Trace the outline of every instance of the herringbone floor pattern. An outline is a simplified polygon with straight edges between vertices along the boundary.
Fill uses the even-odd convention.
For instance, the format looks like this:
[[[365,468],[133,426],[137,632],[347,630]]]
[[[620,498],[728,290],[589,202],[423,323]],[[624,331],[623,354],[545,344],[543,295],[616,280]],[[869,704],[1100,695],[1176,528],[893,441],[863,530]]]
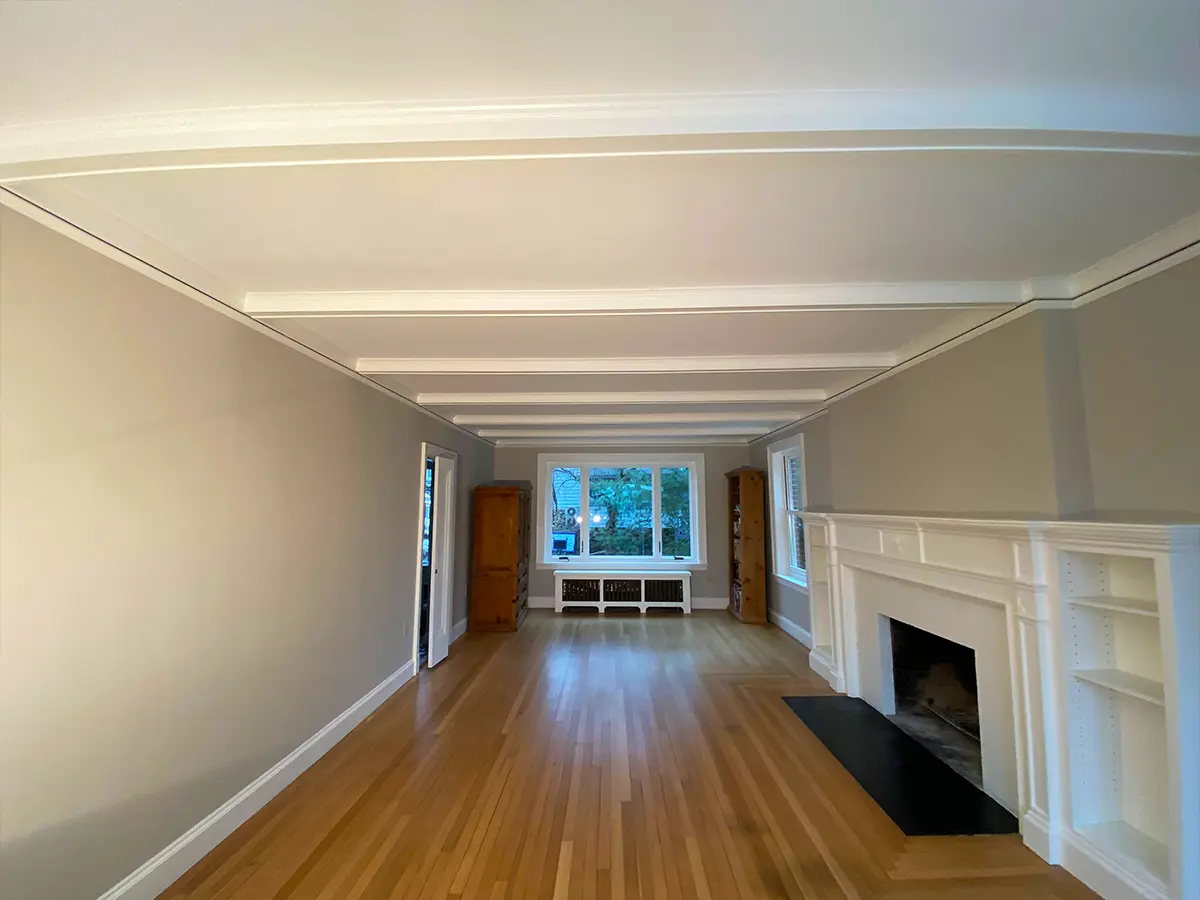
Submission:
[[[1081,900],[1095,896],[1063,871],[1047,866],[1014,837],[905,838],[779,699],[784,695],[828,692],[807,666],[804,648],[772,627],[742,626],[720,612],[677,618],[585,619],[535,613],[515,635],[469,635],[454,646],[450,660],[405,686],[333,750],[167,891],[166,900],[244,898],[303,900],[433,900],[448,898],[583,900],[747,900],[751,898],[1031,900]]]

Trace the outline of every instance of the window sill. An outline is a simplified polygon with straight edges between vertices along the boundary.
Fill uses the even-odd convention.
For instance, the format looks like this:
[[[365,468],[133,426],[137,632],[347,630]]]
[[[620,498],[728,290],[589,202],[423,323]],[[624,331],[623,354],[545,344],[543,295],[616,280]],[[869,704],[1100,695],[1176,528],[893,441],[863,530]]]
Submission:
[[[773,574],[777,581],[790,586],[808,590],[808,585],[806,572],[796,575],[786,574],[777,572]]]
[[[600,571],[604,570],[623,571],[635,570],[654,571],[667,571],[685,569],[692,571],[707,571],[707,565],[704,561],[670,560],[643,560],[635,558],[626,558],[621,560],[604,561],[593,559],[575,561],[558,559],[538,561],[535,565],[536,569],[549,570],[563,570]]]

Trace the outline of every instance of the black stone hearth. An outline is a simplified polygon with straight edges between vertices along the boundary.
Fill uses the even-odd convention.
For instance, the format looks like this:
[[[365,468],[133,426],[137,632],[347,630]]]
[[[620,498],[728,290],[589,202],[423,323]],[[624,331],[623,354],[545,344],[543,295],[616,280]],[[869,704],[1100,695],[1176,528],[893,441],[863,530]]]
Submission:
[[[784,701],[907,836],[934,835],[1018,834],[1018,820],[989,796],[965,779],[925,747],[860,698],[828,697],[784,697]]]

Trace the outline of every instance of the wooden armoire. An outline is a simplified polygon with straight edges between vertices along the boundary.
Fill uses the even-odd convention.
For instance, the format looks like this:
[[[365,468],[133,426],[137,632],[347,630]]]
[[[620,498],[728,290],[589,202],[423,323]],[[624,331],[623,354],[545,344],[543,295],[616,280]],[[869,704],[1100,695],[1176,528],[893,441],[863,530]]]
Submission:
[[[530,542],[530,506],[531,486],[527,483],[480,485],[474,490],[473,505],[472,562],[469,591],[469,626],[471,631],[515,631],[525,613],[528,593]]]
[[[767,577],[765,553],[765,518],[766,514],[765,473],[759,469],[744,467],[727,473],[729,512],[730,593],[729,611],[744,623],[765,623],[767,619]]]

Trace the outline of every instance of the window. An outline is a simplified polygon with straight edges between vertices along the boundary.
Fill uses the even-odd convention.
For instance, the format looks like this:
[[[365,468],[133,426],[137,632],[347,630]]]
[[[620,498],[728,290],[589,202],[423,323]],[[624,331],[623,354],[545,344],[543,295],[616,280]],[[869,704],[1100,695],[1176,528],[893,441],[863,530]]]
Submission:
[[[802,514],[805,508],[804,470],[803,465],[803,438],[799,435],[770,448],[771,478],[771,502],[773,522],[773,559],[774,571],[777,576],[807,587],[806,564],[806,549]]]
[[[662,568],[703,564],[704,535],[698,525],[703,522],[703,455],[664,454],[551,456],[539,455],[539,484],[543,495],[538,517],[539,565],[550,567],[582,565],[592,568],[614,567]]]

